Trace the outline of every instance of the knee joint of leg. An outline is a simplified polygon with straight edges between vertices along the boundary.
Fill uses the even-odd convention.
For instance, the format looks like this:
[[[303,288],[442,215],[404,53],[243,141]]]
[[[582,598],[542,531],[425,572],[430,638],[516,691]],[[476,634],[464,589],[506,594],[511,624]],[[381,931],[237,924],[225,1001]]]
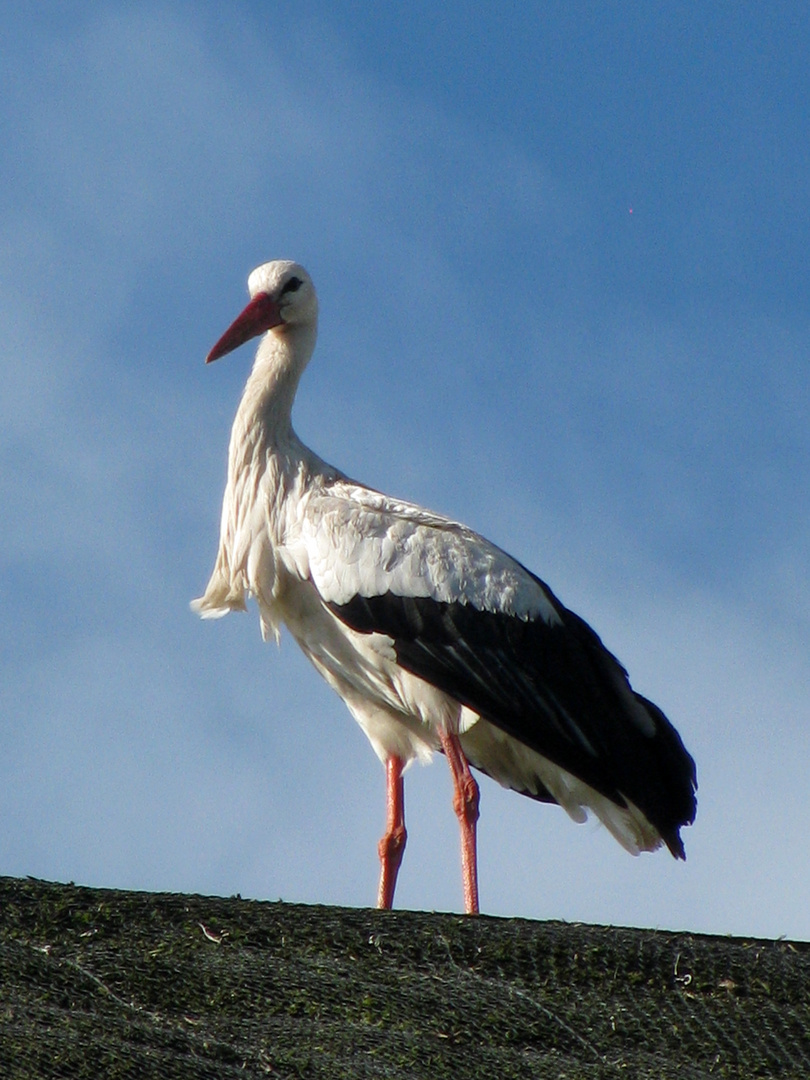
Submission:
[[[479,814],[479,787],[473,776],[468,776],[461,781],[454,797],[454,808],[457,816],[471,823],[477,821]]]
[[[405,848],[407,840],[407,832],[404,825],[399,825],[390,832],[386,833],[380,840],[378,846],[378,852],[381,859],[391,858],[401,855]]]

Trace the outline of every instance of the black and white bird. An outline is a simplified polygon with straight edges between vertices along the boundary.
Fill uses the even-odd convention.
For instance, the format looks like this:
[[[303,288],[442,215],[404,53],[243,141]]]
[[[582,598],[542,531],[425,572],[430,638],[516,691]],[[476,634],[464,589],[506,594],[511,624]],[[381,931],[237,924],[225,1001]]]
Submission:
[[[387,827],[379,846],[381,866],[378,906],[391,907],[405,841],[403,771],[415,759],[425,762],[442,750],[453,774],[455,810],[460,822],[465,909],[477,913],[476,827],[479,793],[470,765],[524,796],[561,805],[577,823],[592,810],[624,848],[634,854],[666,845],[675,858],[685,857],[679,829],[695,819],[696,770],[679,736],[659,708],[631,689],[625,670],[585,622],[562,605],[546,584],[506,553],[464,525],[351,480],[303,445],[292,428],[291,413],[298,383],[315,347],[319,303],[309,274],[295,262],[273,261],[258,267],[249,277],[250,302],[209,353],[207,363],[263,334],[232,428],[218,555],[205,594],[191,605],[204,618],[219,617],[257,601],[263,637],[276,636],[285,624],[311,662],[344,701],[387,768]]]

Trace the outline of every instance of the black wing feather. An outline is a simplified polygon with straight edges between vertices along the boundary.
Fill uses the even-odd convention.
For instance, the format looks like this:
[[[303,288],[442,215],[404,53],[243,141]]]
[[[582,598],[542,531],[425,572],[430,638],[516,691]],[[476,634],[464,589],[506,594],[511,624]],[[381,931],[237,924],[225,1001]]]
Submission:
[[[389,593],[373,597],[356,596],[344,604],[329,603],[330,610],[347,625],[362,633],[380,632],[392,637],[398,664],[470,708],[525,745],[575,775],[622,807],[628,799],[640,808],[676,856],[684,857],[678,828],[694,821],[695,812],[696,769],[676,730],[658,707],[631,690],[624,668],[603,645],[596,633],[580,618],[555,601],[561,622],[554,624],[479,609],[463,602],[442,603],[429,598],[404,597]]]

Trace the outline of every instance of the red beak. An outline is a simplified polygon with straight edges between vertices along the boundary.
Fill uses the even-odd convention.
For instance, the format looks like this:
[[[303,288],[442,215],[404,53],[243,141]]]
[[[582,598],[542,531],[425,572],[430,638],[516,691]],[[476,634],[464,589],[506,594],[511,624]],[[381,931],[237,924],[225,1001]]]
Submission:
[[[212,348],[206,358],[206,363],[210,363],[235,349],[246,342],[270,329],[283,323],[278,304],[268,293],[260,293],[255,296]]]

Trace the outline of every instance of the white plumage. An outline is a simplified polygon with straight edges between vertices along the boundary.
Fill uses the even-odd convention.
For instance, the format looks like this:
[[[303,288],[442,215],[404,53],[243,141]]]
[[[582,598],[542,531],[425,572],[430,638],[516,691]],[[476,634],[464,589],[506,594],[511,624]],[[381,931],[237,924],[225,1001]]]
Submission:
[[[562,606],[546,585],[500,549],[461,524],[360,485],[320,459],[298,440],[290,421],[298,381],[315,348],[318,300],[307,272],[294,262],[276,261],[257,268],[248,279],[251,302],[208,355],[213,361],[254,336],[264,334],[233,425],[218,555],[206,592],[192,606],[204,618],[219,617],[256,599],[265,638],[286,625],[308,657],[345,702],[388,769],[388,827],[381,843],[380,906],[390,906],[405,840],[401,772],[413,759],[428,760],[437,748],[445,753],[453,771],[456,809],[461,825],[466,910],[478,910],[475,843],[478,791],[467,762],[508,787],[541,800],[558,802],[578,822],[592,809],[624,847],[634,853],[667,844],[674,855],[684,857],[678,828],[694,819],[695,768],[675,731],[657,707],[631,690],[624,670],[585,623]]]

